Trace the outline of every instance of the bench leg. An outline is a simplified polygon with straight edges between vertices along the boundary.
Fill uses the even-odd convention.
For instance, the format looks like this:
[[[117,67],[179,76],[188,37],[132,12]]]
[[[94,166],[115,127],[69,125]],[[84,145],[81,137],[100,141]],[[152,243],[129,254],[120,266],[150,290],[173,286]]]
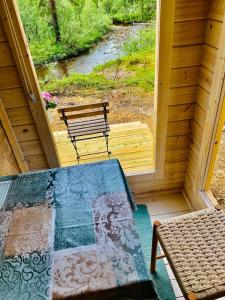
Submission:
[[[153,231],[152,246],[151,259],[151,263],[150,268],[151,272],[155,272],[156,268],[157,253],[158,239],[156,231],[157,227],[161,225],[162,224],[158,221],[155,221],[153,224]]]
[[[76,140],[73,140],[72,142],[76,152],[76,156],[78,163],[79,166],[79,161],[80,157],[78,151],[76,143]]]
[[[108,134],[104,134],[106,142],[107,151],[108,155],[109,160],[110,158],[111,152],[109,150],[109,139]]]

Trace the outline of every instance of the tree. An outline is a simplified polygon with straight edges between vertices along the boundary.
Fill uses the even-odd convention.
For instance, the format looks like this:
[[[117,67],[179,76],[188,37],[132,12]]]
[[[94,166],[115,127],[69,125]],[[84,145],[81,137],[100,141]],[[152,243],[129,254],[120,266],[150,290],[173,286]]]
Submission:
[[[51,12],[52,20],[53,29],[55,34],[56,42],[57,43],[59,43],[61,41],[61,37],[59,24],[57,12],[56,4],[55,0],[49,0],[50,12]]]

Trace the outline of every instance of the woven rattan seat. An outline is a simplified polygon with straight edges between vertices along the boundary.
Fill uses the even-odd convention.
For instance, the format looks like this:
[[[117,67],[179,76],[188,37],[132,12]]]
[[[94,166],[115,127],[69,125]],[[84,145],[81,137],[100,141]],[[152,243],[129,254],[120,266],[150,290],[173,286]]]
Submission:
[[[208,209],[196,212],[161,222],[157,221],[154,224],[152,259],[151,270],[154,271],[155,267],[154,255],[156,256],[157,241],[159,241],[170,264],[175,276],[186,299],[216,299],[225,295],[225,215],[222,210],[212,209]]]

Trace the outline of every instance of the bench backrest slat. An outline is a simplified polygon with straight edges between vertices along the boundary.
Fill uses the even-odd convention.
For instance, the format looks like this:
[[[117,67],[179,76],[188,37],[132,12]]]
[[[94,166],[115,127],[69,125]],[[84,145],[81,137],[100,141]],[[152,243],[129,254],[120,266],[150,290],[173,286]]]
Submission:
[[[98,103],[83,105],[71,107],[67,107],[58,109],[58,112],[61,113],[64,111],[64,113],[76,111],[80,111],[84,110],[100,108],[107,107],[109,106],[109,102],[100,102],[102,103]]]
[[[88,117],[98,116],[100,115],[104,115],[105,113],[108,114],[109,112],[108,108],[107,110],[104,111],[104,110],[90,112],[80,113],[76,114],[66,115],[66,118],[67,120],[76,119]],[[64,117],[62,116],[61,115],[60,120],[64,120]]]

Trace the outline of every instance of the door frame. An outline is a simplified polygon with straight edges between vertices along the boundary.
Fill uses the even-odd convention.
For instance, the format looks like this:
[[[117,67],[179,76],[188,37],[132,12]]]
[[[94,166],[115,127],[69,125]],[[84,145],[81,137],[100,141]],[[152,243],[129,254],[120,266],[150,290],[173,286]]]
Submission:
[[[193,187],[195,195],[193,195],[193,199],[190,199],[193,207],[196,209],[207,207],[211,207],[217,205],[218,203],[216,199],[213,195],[210,190],[210,186],[216,161],[218,154],[219,147],[222,134],[225,117],[225,22],[223,28],[221,35],[224,34],[221,39],[221,43],[218,52],[217,62],[213,79],[212,87],[209,100],[209,105],[207,114],[205,124],[202,141],[202,145],[201,150],[199,154],[200,159],[200,163],[196,169],[196,177],[195,186]]]

